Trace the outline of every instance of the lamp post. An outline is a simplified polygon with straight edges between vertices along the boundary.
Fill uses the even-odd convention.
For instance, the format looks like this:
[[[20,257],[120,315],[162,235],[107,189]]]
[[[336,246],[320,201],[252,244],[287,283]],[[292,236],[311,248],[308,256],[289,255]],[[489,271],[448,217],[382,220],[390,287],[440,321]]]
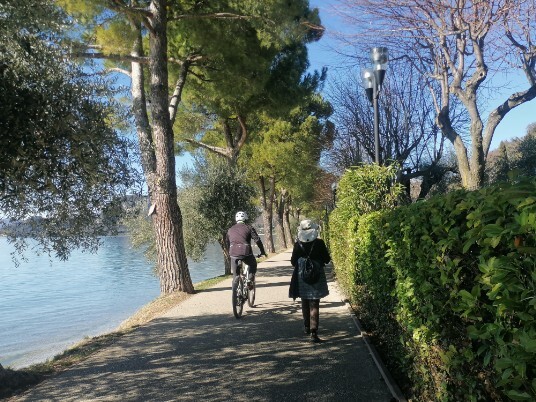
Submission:
[[[379,127],[379,120],[378,101],[381,88],[387,68],[388,60],[388,49],[385,47],[376,47],[371,49],[370,58],[373,64],[373,68],[367,68],[362,70],[362,79],[368,99],[372,102],[374,111],[374,130],[375,152],[375,163],[379,165],[380,163]]]
[[[336,205],[336,197],[337,189],[338,185],[337,182],[333,182],[331,186],[332,196],[332,201],[333,209],[335,209]]]

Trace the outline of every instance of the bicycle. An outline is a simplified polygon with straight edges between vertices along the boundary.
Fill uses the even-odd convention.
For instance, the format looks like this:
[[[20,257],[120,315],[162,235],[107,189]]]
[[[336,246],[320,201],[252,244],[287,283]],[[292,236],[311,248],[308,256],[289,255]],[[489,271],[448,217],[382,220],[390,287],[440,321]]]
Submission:
[[[232,303],[234,316],[238,319],[241,318],[244,305],[247,299],[249,307],[254,307],[254,305],[256,290],[255,278],[252,280],[249,279],[249,266],[241,260],[237,261],[239,274],[233,279],[232,290]]]

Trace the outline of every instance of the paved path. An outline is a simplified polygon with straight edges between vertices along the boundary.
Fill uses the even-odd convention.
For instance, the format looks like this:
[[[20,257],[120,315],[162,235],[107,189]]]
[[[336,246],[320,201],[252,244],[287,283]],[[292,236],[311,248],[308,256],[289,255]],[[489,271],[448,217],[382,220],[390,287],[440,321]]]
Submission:
[[[390,401],[392,396],[372,358],[334,282],[329,281],[330,295],[320,302],[320,325],[319,336],[326,342],[311,345],[303,334],[300,302],[288,298],[288,287],[292,270],[289,251],[271,257],[258,266],[256,308],[244,307],[244,316],[239,320],[234,318],[231,305],[231,279],[226,280],[188,299],[159,318],[123,337],[114,344],[57,376],[47,380],[15,400],[22,401],[275,401]]]

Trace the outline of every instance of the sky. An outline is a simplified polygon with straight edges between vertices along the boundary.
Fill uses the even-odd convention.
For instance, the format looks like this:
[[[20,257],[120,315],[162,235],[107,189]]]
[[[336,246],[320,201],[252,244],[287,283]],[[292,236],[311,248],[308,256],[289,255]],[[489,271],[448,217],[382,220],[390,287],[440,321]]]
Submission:
[[[331,78],[341,75],[354,74],[359,74],[361,67],[353,66],[349,58],[340,56],[339,53],[348,53],[335,38],[337,34],[343,32],[352,32],[352,27],[334,13],[333,5],[337,2],[332,0],[310,0],[310,8],[319,8],[322,24],[326,30],[321,40],[312,44],[308,45],[309,58],[312,70],[319,70],[323,67],[328,67],[328,85]],[[491,150],[498,148],[501,141],[524,136],[528,125],[536,122],[536,98],[510,111],[496,129],[491,145]],[[507,94],[527,88],[527,80],[517,72],[515,76],[503,77],[497,77],[509,82],[503,91],[494,92],[495,97],[490,100],[490,105],[496,107],[507,99]],[[389,79],[389,69],[387,71],[385,80]],[[488,112],[482,114],[483,119],[487,116]],[[371,46],[382,46],[381,42]],[[516,80],[525,85],[515,84]]]

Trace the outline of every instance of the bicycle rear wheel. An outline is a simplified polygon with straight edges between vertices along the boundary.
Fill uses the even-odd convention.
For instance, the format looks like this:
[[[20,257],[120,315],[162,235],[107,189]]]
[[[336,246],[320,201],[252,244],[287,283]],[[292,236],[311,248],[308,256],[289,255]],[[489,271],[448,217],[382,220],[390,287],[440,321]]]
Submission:
[[[233,279],[232,290],[232,301],[233,313],[236,318],[241,318],[243,309],[243,287],[244,285],[241,277],[238,275]]]
[[[249,307],[254,307],[255,298],[256,288],[255,282],[254,280],[250,282],[250,286],[248,294],[248,303]]]

